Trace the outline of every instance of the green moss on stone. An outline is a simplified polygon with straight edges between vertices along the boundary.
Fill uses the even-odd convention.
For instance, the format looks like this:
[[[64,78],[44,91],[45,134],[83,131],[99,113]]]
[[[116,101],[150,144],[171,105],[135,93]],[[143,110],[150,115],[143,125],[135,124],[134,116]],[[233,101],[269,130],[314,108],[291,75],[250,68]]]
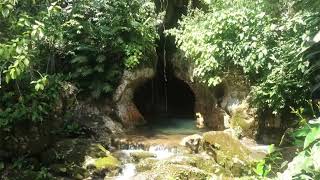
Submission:
[[[158,161],[157,159],[153,158],[147,158],[142,160],[137,164],[136,168],[138,172],[142,172],[147,171],[152,169]]]
[[[240,128],[245,130],[250,128],[251,124],[251,122],[247,122],[246,120],[247,116],[244,109],[240,108],[241,109],[236,110],[232,116],[231,119],[231,126],[234,127],[238,127],[236,126],[240,127]]]
[[[217,154],[217,152],[221,152],[224,156],[232,158],[235,157],[239,158],[241,160],[246,160],[248,159],[250,154],[250,150],[245,147],[245,146],[241,144],[239,140],[235,138],[231,135],[225,132],[221,131],[213,131],[205,133],[203,135],[204,142],[208,143],[208,147],[206,148],[212,148]]]
[[[133,157],[135,161],[137,161],[148,158],[155,158],[156,156],[156,155],[150,152],[144,151],[138,151],[134,152],[130,154],[131,156],[132,157]]]
[[[98,170],[103,169],[115,169],[119,167],[120,166],[120,162],[114,157],[110,155],[110,156],[100,158],[96,159],[94,164],[95,166]]]

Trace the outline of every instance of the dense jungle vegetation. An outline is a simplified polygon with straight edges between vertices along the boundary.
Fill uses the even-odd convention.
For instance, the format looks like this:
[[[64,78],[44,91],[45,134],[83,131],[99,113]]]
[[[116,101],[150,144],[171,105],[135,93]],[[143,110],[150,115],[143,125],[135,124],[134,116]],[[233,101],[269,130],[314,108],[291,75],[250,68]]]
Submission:
[[[65,82],[75,82],[82,93],[90,94],[97,99],[101,95],[110,95],[116,86],[124,68],[130,69],[147,60],[154,50],[157,33],[155,27],[157,22],[154,4],[150,1],[91,1],[87,0],[75,1],[22,1],[10,0],[1,2],[1,48],[0,52],[1,62],[1,116],[1,127],[9,127],[17,121],[30,120],[37,122],[42,121],[55,106],[55,102]]]
[[[164,9],[157,10],[153,0],[4,0],[0,0],[0,130],[9,133],[21,122],[28,122],[35,125],[55,120],[55,111],[60,102],[60,98],[70,91],[76,91],[79,98],[89,96],[93,99],[104,97],[111,98],[119,82],[124,70],[131,70],[152,62],[156,50],[159,33],[165,14]],[[251,87],[250,96],[251,105],[261,112],[268,111],[288,122],[294,130],[290,135],[293,139],[292,144],[300,147],[293,166],[288,168],[283,172],[285,164],[278,164],[280,156],[272,151],[266,159],[258,163],[253,168],[258,178],[270,176],[286,179],[286,175],[290,174],[296,179],[320,179],[320,125],[317,101],[319,97],[319,79],[320,37],[314,38],[320,29],[320,0],[200,0],[196,7],[188,6],[188,11],[179,21],[177,27],[165,31],[166,36],[173,36],[179,50],[195,63],[194,77],[208,86],[217,86],[232,71],[238,71],[244,74]],[[75,85],[76,89],[70,90],[70,84]],[[299,116],[292,119],[291,112]],[[0,158],[0,172],[3,167]]]

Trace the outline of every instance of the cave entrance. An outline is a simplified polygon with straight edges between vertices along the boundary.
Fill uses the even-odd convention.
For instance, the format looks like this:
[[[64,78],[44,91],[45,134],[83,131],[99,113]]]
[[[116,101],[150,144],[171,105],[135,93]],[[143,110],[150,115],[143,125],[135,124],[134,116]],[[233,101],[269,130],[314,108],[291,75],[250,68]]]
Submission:
[[[160,124],[167,127],[171,127],[177,129],[186,129],[186,125],[189,127],[196,127],[194,119],[195,115],[194,109],[195,105],[195,96],[188,84],[176,77],[170,61],[177,49],[175,43],[174,37],[164,35],[164,30],[169,29],[176,26],[179,18],[187,12],[188,1],[182,0],[175,1],[156,1],[156,5],[159,12],[165,10],[166,12],[163,23],[159,28],[159,38],[157,42],[157,51],[158,61],[156,69],[156,74],[154,78],[147,81],[135,90],[133,101],[148,124],[155,125],[159,125]]]
[[[163,77],[159,76],[162,73],[158,73],[153,79],[149,80],[139,87],[136,90],[134,94],[134,103],[138,108],[140,112],[144,117],[147,122],[152,123],[156,121],[164,121],[164,119],[177,119],[194,120],[194,115],[195,97],[193,92],[190,88],[188,84],[169,73],[167,77],[167,82]]]

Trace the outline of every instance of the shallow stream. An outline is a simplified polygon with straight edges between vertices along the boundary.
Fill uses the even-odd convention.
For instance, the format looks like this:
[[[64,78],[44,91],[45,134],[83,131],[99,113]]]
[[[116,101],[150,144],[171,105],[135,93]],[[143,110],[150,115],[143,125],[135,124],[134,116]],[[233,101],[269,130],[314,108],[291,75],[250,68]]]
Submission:
[[[165,174],[167,173],[162,171],[168,166],[169,171],[173,168],[183,168],[178,171],[196,172],[206,177],[224,171],[222,167],[217,165],[216,161],[212,156],[205,152],[193,153],[186,147],[180,145],[182,139],[187,136],[197,134],[201,135],[209,129],[200,129],[196,128],[195,119],[185,118],[160,118],[148,124],[146,126],[140,127],[135,130],[129,131],[125,138],[127,140],[123,143],[131,144],[126,146],[121,146],[114,154],[122,163],[121,169],[119,173],[116,177],[109,177],[113,180],[130,180],[151,179],[155,177],[151,175],[159,172]],[[259,158],[263,158],[268,147],[264,145],[259,145],[247,139],[242,139],[240,143],[244,144],[253,152],[255,157]],[[141,171],[141,167],[146,168]]]
[[[144,126],[140,127],[135,130],[129,131],[127,135],[126,139],[131,142],[138,142],[144,145],[142,146],[128,146],[128,148],[119,150],[117,153],[120,154],[120,159],[123,164],[120,174],[114,179],[121,180],[128,180],[133,179],[138,173],[136,169],[136,165],[137,161],[132,156],[132,154],[141,153],[149,153],[154,155],[154,159],[159,161],[167,159],[171,157],[185,154],[186,150],[179,144],[181,140],[185,137],[189,135],[196,134],[201,134],[207,130],[205,129],[198,129],[195,124],[195,120],[190,118],[159,118]]]

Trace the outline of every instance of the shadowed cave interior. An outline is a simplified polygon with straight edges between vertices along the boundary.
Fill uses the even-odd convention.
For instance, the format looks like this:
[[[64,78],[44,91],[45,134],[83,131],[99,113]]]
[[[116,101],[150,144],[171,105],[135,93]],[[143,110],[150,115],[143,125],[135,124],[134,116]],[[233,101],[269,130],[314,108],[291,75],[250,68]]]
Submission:
[[[194,94],[188,85],[184,82],[173,76],[173,73],[168,73],[166,82],[164,77],[158,75],[161,73],[158,73],[153,79],[149,80],[139,87],[136,90],[134,94],[134,102],[138,108],[140,112],[148,123],[152,123],[156,121],[161,121],[173,119],[177,119],[194,120],[194,109],[195,99]]]
[[[147,125],[160,124],[163,126],[180,127],[184,126],[188,124],[193,127],[195,115],[194,109],[195,103],[195,97],[193,92],[190,88],[188,84],[174,76],[174,71],[171,62],[172,56],[177,50],[175,43],[174,37],[170,36],[165,36],[163,32],[165,28],[171,28],[177,25],[178,20],[187,10],[188,1],[183,0],[179,1],[166,1],[164,5],[161,1],[156,1],[158,11],[162,7],[167,7],[164,23],[159,29],[159,33],[160,37],[157,42],[157,51],[158,61],[156,69],[156,74],[154,78],[147,81],[135,90],[133,101],[147,122]]]

